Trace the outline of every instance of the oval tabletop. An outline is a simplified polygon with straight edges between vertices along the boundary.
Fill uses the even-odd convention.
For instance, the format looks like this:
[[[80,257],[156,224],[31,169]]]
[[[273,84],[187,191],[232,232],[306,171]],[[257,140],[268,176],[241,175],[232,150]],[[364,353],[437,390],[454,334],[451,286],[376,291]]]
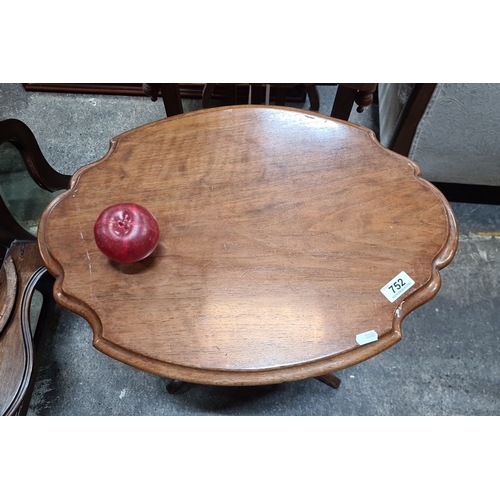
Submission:
[[[439,270],[449,263],[457,250],[458,235],[454,216],[443,194],[422,178],[413,162],[382,147],[370,130],[316,113],[271,106],[234,106],[209,109],[172,117],[140,127],[115,138],[106,157],[74,173],[70,190],[56,198],[45,210],[39,228],[39,246],[47,268],[57,278],[54,293],[60,305],[85,317],[93,328],[95,347],[110,356],[138,368],[171,378],[200,383],[230,385],[266,384],[317,376],[356,364],[390,347],[401,338],[401,320],[412,310],[431,299],[440,287]],[[160,243],[152,255],[140,263],[123,265],[112,262],[97,249],[92,228],[100,213],[110,205],[124,202],[138,203],[149,209],[157,218],[161,232]]]

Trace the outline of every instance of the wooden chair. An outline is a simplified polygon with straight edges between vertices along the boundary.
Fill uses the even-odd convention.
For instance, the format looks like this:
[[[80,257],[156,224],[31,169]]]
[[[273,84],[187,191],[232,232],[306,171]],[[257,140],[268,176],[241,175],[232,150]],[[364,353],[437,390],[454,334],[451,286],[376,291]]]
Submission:
[[[183,113],[183,109],[180,91],[178,83],[163,83],[159,84],[157,83],[153,84],[145,83],[142,86],[143,91],[146,95],[150,96],[152,101],[155,103],[161,91],[162,99],[167,117],[168,117]]]
[[[364,109],[372,104],[374,99],[374,95],[377,88],[377,83],[338,83],[338,88],[333,105],[331,113],[331,117],[342,119],[348,122],[354,104],[357,104],[356,112],[361,113]]]
[[[270,103],[271,92],[275,105],[286,106],[287,92],[296,87],[303,86],[309,98],[311,110],[318,111],[320,104],[316,84],[263,84],[259,83],[245,84],[224,84],[206,83],[201,94],[203,108],[207,108],[211,105],[211,101],[217,88],[221,89],[226,105],[234,105],[238,103],[239,90],[244,86],[248,97],[246,102],[253,104]],[[348,121],[354,105],[357,104],[356,112],[361,112],[367,107],[372,104],[377,85],[373,83],[344,83],[327,85],[339,85],[332,108],[331,116]],[[167,116],[172,116],[183,113],[180,87],[178,83],[147,83],[142,86],[144,93],[154,101],[161,95]]]
[[[46,161],[31,130],[22,122],[12,119],[0,121],[0,355],[0,415],[25,415],[27,412],[46,335],[48,321],[55,305],[52,295],[53,278],[45,269],[38,248],[36,236],[36,224],[43,208],[53,196],[55,191],[68,188],[70,177],[57,172]],[[40,292],[41,303],[38,312],[34,306],[35,291]],[[25,196],[32,191],[29,183],[45,196]]]
[[[238,95],[237,90],[239,86],[244,86],[249,88],[248,95],[248,104],[270,104],[270,91],[274,90],[274,102],[276,105],[285,106],[286,102],[286,94],[289,89],[300,86],[304,86],[310,101],[310,109],[313,111],[319,111],[319,97],[316,84],[255,84],[224,84],[227,104],[232,105],[237,104]],[[339,86],[332,107],[331,116],[348,121],[354,104],[357,104],[357,112],[363,112],[364,108],[372,104],[374,93],[378,84],[370,84],[349,83],[345,84],[330,84]],[[206,108],[210,106],[210,101],[215,90],[216,86],[221,84],[207,83],[203,91],[202,100],[203,107]],[[264,100],[264,92],[267,94]]]
[[[314,84],[287,84],[283,83],[265,84],[260,83],[244,84],[223,84],[207,83],[204,87],[202,95],[202,107],[206,108],[210,107],[210,102],[217,86],[222,87],[225,95],[225,100],[228,105],[233,105],[238,104],[238,89],[245,88],[245,96],[248,104],[270,104],[272,96],[274,104],[281,106],[285,106],[287,101],[287,93],[302,86],[310,99],[310,110],[319,111],[319,97],[317,89]]]

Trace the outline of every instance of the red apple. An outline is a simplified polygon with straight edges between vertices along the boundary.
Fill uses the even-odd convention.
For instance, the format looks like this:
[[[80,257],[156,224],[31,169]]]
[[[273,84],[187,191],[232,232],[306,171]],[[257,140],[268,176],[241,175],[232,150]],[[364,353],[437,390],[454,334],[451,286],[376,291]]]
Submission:
[[[142,206],[134,203],[121,203],[106,208],[99,216],[94,226],[94,235],[96,244],[103,254],[115,261],[121,263],[131,263],[139,261],[150,255],[155,249],[159,241],[160,232],[158,224],[151,212]]]

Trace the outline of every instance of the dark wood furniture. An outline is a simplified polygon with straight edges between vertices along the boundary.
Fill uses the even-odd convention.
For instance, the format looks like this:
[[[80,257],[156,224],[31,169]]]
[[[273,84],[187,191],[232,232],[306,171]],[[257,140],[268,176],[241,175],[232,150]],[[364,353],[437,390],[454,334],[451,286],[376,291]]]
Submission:
[[[318,91],[315,84],[308,83],[294,84],[264,84],[260,83],[242,84],[226,84],[206,83],[201,94],[203,108],[209,108],[213,98],[223,99],[223,105],[250,104],[260,105],[264,102],[268,105],[272,101],[276,105],[285,106],[290,92],[298,88],[304,88],[309,97],[311,110],[318,111],[320,106]],[[343,83],[327,85],[339,85],[332,107],[331,116],[337,118],[348,121],[354,105],[358,104],[356,109],[359,113],[372,104],[377,85],[373,83]],[[173,116],[183,112],[181,99],[182,95],[179,84],[156,84],[143,84],[143,91],[155,101],[160,94],[163,100],[167,116]]]
[[[343,84],[327,84],[330,85],[338,85],[338,89],[332,107],[331,116],[348,121],[354,104],[357,104],[356,112],[363,112],[364,108],[372,104],[377,84],[341,83]],[[287,90],[301,85],[305,88],[310,101],[310,109],[318,112],[320,104],[316,84],[269,84],[270,90],[274,91],[274,105],[286,106],[286,94]],[[264,99],[264,84],[245,84],[245,87],[251,86],[250,101],[248,104],[261,104]],[[237,95],[238,88],[242,86],[234,84],[230,85],[225,84],[223,87],[226,93],[226,104],[230,105],[234,105],[238,103]],[[202,95],[204,108],[208,108],[213,95],[218,84],[206,84]]]
[[[261,104],[265,98],[266,93],[263,84],[222,84],[208,83],[203,85],[203,88],[199,96],[202,100],[203,109],[210,107],[212,99],[216,98],[223,101],[224,105],[249,104]],[[183,113],[182,98],[187,95],[183,91],[180,83],[146,83],[141,86],[144,92],[155,102],[160,95],[168,117]],[[315,84],[273,84],[268,86],[267,100],[272,99],[276,105],[285,106],[288,100],[299,95],[303,94],[303,99],[305,102],[305,91],[309,96],[312,110],[319,110],[319,97]]]
[[[325,376],[379,354],[400,340],[402,318],[437,294],[441,281],[439,271],[449,263],[456,252],[458,237],[454,216],[443,194],[419,176],[418,167],[407,159],[380,146],[371,130],[312,112],[272,106],[239,106],[214,108],[175,116],[134,129],[113,139],[107,157],[74,173],[69,191],[55,199],[44,212],[39,227],[39,246],[45,264],[56,279],[53,293],[60,305],[84,317],[93,328],[95,348],[134,367],[176,380],[202,384],[231,385],[269,384]],[[92,226],[103,209],[121,201],[143,204],[157,217],[161,231],[160,245],[150,257],[136,264],[120,265],[109,260],[96,248]]]
[[[143,84],[119,83],[102,84],[94,83],[81,84],[53,83],[23,83],[24,88],[29,91],[60,92],[89,93],[128,95],[148,95],[155,101],[161,96],[164,104],[167,116],[173,116],[183,112],[181,98],[202,98],[204,108],[208,108],[212,99],[222,99],[226,105],[248,104],[248,87],[235,84],[219,84],[211,83],[201,84],[171,83],[147,83]],[[315,85],[338,85],[337,93],[332,107],[331,116],[348,121],[355,103],[357,112],[361,112],[373,103],[374,95],[377,87],[376,83],[352,83],[322,84],[270,84],[271,100],[275,105],[284,105],[288,102],[304,102],[307,94],[310,100],[312,110],[317,111],[319,107],[319,96]],[[262,104],[265,92],[260,84],[252,84],[253,88],[251,104]]]
[[[298,84],[275,83],[271,84],[254,83],[248,84],[226,84],[206,83],[202,93],[202,102],[203,108],[209,108],[217,88],[222,88],[224,93],[225,105],[248,104],[269,104],[272,102],[276,105],[285,106],[287,102],[287,97],[290,92],[298,88],[304,88],[310,100],[310,110],[319,111],[319,95],[315,84],[306,83]],[[241,95],[244,99],[239,99]]]
[[[388,146],[394,151],[405,156],[409,155],[414,136],[420,121],[425,111],[437,84],[433,83],[418,83],[415,84],[408,100],[405,105],[398,122],[391,142]]]
[[[361,113],[364,109],[372,104],[374,99],[374,95],[376,91],[377,85],[376,83],[339,83],[331,114],[332,117],[338,118],[348,121],[354,104],[357,104],[356,112]]]
[[[150,96],[152,101],[155,102],[160,94],[168,117],[183,113],[183,109],[180,88],[178,83],[162,83],[160,84],[142,84],[143,91],[146,95]]]
[[[52,296],[53,278],[46,270],[40,255],[35,235],[25,229],[9,208],[8,201],[1,196],[3,176],[11,174],[3,169],[2,149],[0,153],[0,345],[0,415],[24,415],[27,411],[45,338],[47,322],[55,304]],[[10,143],[19,154],[32,181],[49,192],[67,188],[69,183],[69,176],[62,175],[52,169],[43,156],[31,131],[25,124],[17,120],[9,119],[0,122],[0,148]],[[40,292],[42,301],[35,328],[32,328],[30,314],[33,297],[36,290]]]
[[[137,96],[150,95],[148,90],[145,95],[144,89],[144,85],[161,85],[159,84],[127,83],[26,83],[22,83],[23,87],[28,91],[39,92],[51,92],[80,93]],[[206,83],[179,83],[179,90],[181,98],[202,99]],[[286,94],[286,100],[292,102],[305,102],[306,98],[306,90],[303,85],[299,85],[288,88]],[[226,96],[226,92],[223,86],[216,86],[213,95],[213,99],[224,99]],[[243,98],[243,103],[247,103],[245,99],[248,93],[241,89],[238,93],[238,100]],[[161,95],[161,88],[158,94]]]

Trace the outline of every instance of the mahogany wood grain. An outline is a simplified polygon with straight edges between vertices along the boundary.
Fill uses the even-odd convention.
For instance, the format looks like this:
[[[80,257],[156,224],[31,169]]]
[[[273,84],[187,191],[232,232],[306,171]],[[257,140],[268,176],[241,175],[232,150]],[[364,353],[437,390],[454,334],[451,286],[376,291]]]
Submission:
[[[441,283],[439,271],[451,261],[457,249],[458,234],[454,216],[445,198],[434,186],[420,178],[417,165],[380,145],[371,130],[312,112],[272,106],[238,106],[214,108],[171,117],[139,127],[113,139],[108,154],[101,160],[78,170],[72,178],[70,190],[56,198],[45,210],[38,229],[39,247],[46,266],[56,278],[54,297],[63,306],[87,319],[94,331],[94,347],[112,357],[136,367],[170,378],[189,382],[224,385],[249,385],[275,383],[321,376],[361,362],[399,342],[403,317],[436,295]],[[143,204],[157,217],[161,231],[160,245],[149,258],[132,266],[112,263],[97,249],[93,236],[93,224],[103,209],[121,201]],[[416,284],[392,304],[379,290],[403,270]],[[378,341],[359,346],[355,335],[372,330],[378,333]]]

